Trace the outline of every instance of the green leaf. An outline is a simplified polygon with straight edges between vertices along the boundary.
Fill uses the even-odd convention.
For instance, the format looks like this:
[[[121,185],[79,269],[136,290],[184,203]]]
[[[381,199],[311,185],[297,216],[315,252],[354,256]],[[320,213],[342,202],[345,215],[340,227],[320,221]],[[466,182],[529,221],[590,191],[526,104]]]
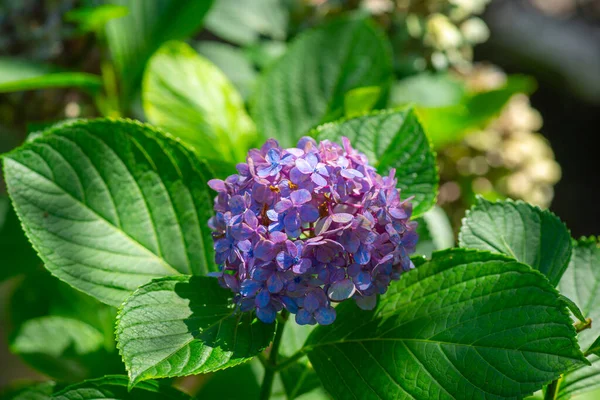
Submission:
[[[45,382],[25,383],[21,382],[7,388],[5,386],[0,392],[0,399],[5,400],[49,400],[56,386],[55,382],[49,381]]]
[[[434,253],[432,260],[404,275],[400,281],[394,282],[373,311],[361,311],[354,303],[346,302],[337,307],[336,324],[316,327],[307,341],[306,348],[309,358],[327,390],[336,398],[384,399],[411,398],[417,399],[498,398],[517,399],[535,391],[568,369],[586,362],[578,347],[571,321],[557,292],[537,271],[506,257],[485,252],[455,249]]]
[[[208,376],[207,382],[203,384],[199,391],[194,397],[200,400],[209,399],[258,399],[260,394],[260,384],[264,370],[257,358],[252,361],[233,367],[218,371]]]
[[[592,320],[591,327],[580,332],[578,336],[581,347],[588,350],[588,354],[596,354],[588,358],[593,363],[591,367],[584,366],[572,372],[566,374],[560,387],[559,399],[566,399],[571,396],[578,395],[600,388],[600,358],[595,349],[598,343],[600,332],[600,304],[598,300],[600,296],[600,251],[597,238],[592,237],[588,238],[583,237],[574,243],[572,256],[569,265],[562,278],[559,286],[562,293],[578,304],[584,316]]]
[[[17,287],[10,299],[10,310],[11,324],[14,328],[11,334],[11,344],[19,344],[19,348],[12,349],[28,363],[43,373],[60,381],[72,382],[107,374],[124,373],[124,367],[116,350],[114,339],[114,325],[116,310],[74,289],[50,275],[48,271],[42,269],[29,274],[25,278]],[[99,346],[86,346],[91,336]],[[42,333],[37,330],[44,330],[44,340],[40,341],[38,335]]]
[[[41,266],[41,262],[26,237],[22,229],[18,219],[10,203],[8,197],[0,196],[0,265],[3,265],[0,269],[0,282],[6,279],[19,274],[27,273],[33,270],[38,266]]]
[[[359,116],[367,113],[373,109],[381,95],[381,88],[376,86],[370,86],[368,87],[363,87],[350,90],[345,96],[344,101],[345,116],[348,118]]]
[[[591,329],[587,329],[579,333],[579,340],[583,349],[588,348],[591,344],[600,334],[600,294],[600,249],[597,239],[593,237],[587,238],[583,237],[573,243],[573,253],[570,260],[569,265],[562,278],[559,286],[561,293],[575,302],[579,307],[584,317],[593,319]]]
[[[584,400],[584,394],[600,388],[600,357],[593,355],[588,358],[592,365],[590,366],[583,366],[565,375],[559,387],[559,395],[557,396],[557,400],[565,400],[575,396],[579,399]],[[590,400],[598,398],[596,397],[591,397]]]
[[[0,93],[55,88],[79,88],[87,91],[93,94],[99,92],[102,87],[102,81],[100,77],[96,75],[85,73],[65,71],[53,66],[35,63],[25,60],[14,58],[4,57],[0,57]]]
[[[442,74],[422,73],[396,82],[392,87],[390,95],[390,107],[398,106],[409,103],[425,107],[441,107],[459,104],[465,94],[465,89],[464,84],[447,74]]]
[[[401,194],[404,199],[413,195],[413,216],[420,216],[435,204],[439,179],[436,166],[435,155],[423,130],[411,107],[400,110],[389,110],[378,112],[337,123],[326,124],[318,128],[315,133],[319,140],[329,139],[340,143],[343,136],[349,138],[354,148],[364,153],[381,174],[387,174],[391,168],[395,168],[398,181],[398,187],[402,190]]]
[[[47,131],[43,136],[4,156],[3,163],[9,193],[29,238],[52,274],[78,289],[108,304],[117,306],[137,287],[157,277],[178,274],[203,274],[214,269],[212,241],[207,222],[212,213],[212,196],[206,184],[212,173],[190,150],[150,126],[128,120],[94,120],[77,122]]]
[[[288,11],[285,3],[280,0],[218,0],[206,18],[206,27],[216,35],[230,42],[241,45],[249,45],[257,42],[261,36],[268,36],[278,40],[285,40],[287,32],[288,16]]]
[[[600,335],[589,348],[586,352],[586,354],[594,354],[600,357]]]
[[[253,90],[258,74],[253,65],[249,57],[242,49],[223,43],[208,41],[201,41],[195,47],[201,55],[205,57],[217,66],[227,77],[240,93],[244,99],[248,97]]]
[[[453,247],[455,243],[453,230],[447,215],[443,209],[438,206],[434,206],[421,217],[417,219],[418,224],[417,228],[417,232],[419,236],[419,240],[417,243],[416,253],[430,257],[434,251],[441,250]]]
[[[110,20],[106,25],[106,35],[109,49],[120,76],[120,81],[125,102],[129,102],[139,86],[146,63],[152,54],[165,42],[171,40],[180,40],[186,38],[199,30],[201,26],[205,15],[211,7],[213,0],[160,0],[148,1],[126,0],[114,0],[110,3],[128,8],[129,14],[124,17]]]
[[[392,72],[391,49],[389,43],[381,31],[369,20],[351,17],[345,17],[301,34],[294,40],[286,53],[269,67],[259,81],[253,100],[252,114],[261,133],[266,137],[278,139],[283,147],[296,145],[297,140],[318,124],[342,117],[343,113],[345,94],[352,89],[368,86],[381,86],[383,94],[388,92]]]
[[[568,308],[575,317],[581,322],[585,323],[586,319],[582,312],[579,308],[572,300],[567,297],[563,295],[561,295],[561,299],[564,301]]]
[[[427,133],[436,148],[442,147],[450,143],[458,141],[471,131],[482,128],[494,117],[499,114],[512,96],[518,93],[532,93],[535,87],[535,83],[530,77],[515,75],[509,77],[505,85],[497,89],[464,96],[460,103],[441,107],[418,107],[416,111]]]
[[[572,250],[570,234],[563,222],[551,212],[523,202],[510,200],[495,202],[490,202],[478,196],[475,206],[468,210],[459,234],[459,243],[460,247],[486,250],[507,255],[536,269],[546,275],[551,283],[556,287],[568,265]]]
[[[126,376],[113,375],[95,379],[89,380],[69,386],[63,390],[53,395],[52,400],[97,400],[101,399],[122,400],[136,400],[140,399],[149,400],[191,400],[190,396],[171,387],[165,384],[152,381],[139,383],[132,389],[128,391],[128,380]]]
[[[78,24],[79,31],[83,33],[89,32],[93,32],[98,34],[102,34],[105,26],[110,20],[123,17],[127,15],[129,11],[127,7],[111,4],[104,4],[94,7],[84,7],[71,10],[65,14],[65,20],[71,22]]]
[[[179,376],[210,372],[240,364],[250,359],[268,346],[275,332],[275,324],[263,324],[251,313],[236,313],[232,291],[221,288],[215,278],[176,276],[153,281],[137,290],[123,305],[119,313],[116,333],[118,345],[129,374],[132,385],[146,379]]]
[[[71,381],[78,380],[90,375],[91,371],[87,366],[94,356],[100,354],[104,344],[104,337],[102,333],[88,324],[75,319],[57,316],[46,316],[29,320],[23,323],[10,342],[11,351],[18,354],[37,369],[59,379]]]
[[[182,42],[169,42],[164,45],[152,56],[145,74],[143,88],[143,101],[145,114],[151,122],[161,127],[194,147],[201,157],[220,158],[234,162],[243,161],[250,143],[255,139],[255,126],[245,110],[242,98],[223,73],[209,61],[199,55],[189,46]]]

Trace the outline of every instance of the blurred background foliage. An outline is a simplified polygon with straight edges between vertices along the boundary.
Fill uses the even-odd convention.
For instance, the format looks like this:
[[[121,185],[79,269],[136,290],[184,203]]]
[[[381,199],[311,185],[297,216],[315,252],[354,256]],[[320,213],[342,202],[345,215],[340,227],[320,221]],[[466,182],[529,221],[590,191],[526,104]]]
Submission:
[[[6,152],[25,141],[27,137],[62,119],[124,116],[184,129],[155,108],[148,108],[143,88],[170,84],[143,74],[150,59],[176,80],[181,72],[159,58],[168,48],[153,55],[168,40],[183,40],[191,46],[176,50],[177,56],[189,59],[199,70],[213,63],[238,91],[242,98],[229,97],[233,108],[249,106],[260,75],[288,50],[290,41],[303,32],[348,13],[368,14],[386,35],[393,53],[393,81],[389,93],[380,87],[364,87],[345,93],[345,116],[357,115],[373,108],[387,108],[412,103],[437,151],[441,181],[438,206],[422,218],[420,252],[427,254],[436,249],[452,246],[459,222],[478,194],[490,199],[510,197],[553,209],[568,225],[574,237],[595,233],[600,216],[596,202],[598,193],[596,133],[600,122],[600,0],[144,0],[0,0],[0,152]],[[39,372],[34,372],[16,359],[4,345],[0,350],[0,387],[19,379],[41,379],[41,373],[61,383],[123,371],[112,337],[114,310],[59,282],[43,268],[21,232],[0,181],[0,296],[2,333],[12,352]],[[209,394],[220,380],[227,381],[229,370],[218,376],[179,382],[187,391]],[[291,390],[285,376],[280,378],[278,391],[322,399],[323,393],[311,394],[312,385],[303,381]],[[256,376],[262,374],[259,362],[238,367],[239,376],[247,376],[247,393],[258,390]],[[250,119],[241,126],[222,126],[215,134],[246,134],[250,144],[255,127]],[[65,335],[65,327],[77,325],[72,336]],[[314,381],[308,365],[302,376]],[[209,113],[209,103],[197,105]],[[210,63],[195,58],[196,51]],[[217,70],[211,79],[223,79]]]

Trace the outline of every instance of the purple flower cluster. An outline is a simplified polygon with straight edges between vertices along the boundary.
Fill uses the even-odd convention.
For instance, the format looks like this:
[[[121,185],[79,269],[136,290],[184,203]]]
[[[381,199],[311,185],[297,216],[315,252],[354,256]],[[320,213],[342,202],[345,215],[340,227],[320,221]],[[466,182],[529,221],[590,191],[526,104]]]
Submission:
[[[248,151],[247,163],[237,164],[238,173],[223,180],[212,179],[208,185],[218,193],[213,206],[217,214],[208,222],[213,231],[215,255],[221,271],[217,275],[221,284],[236,293],[235,300],[242,312],[254,310],[260,320],[270,323],[283,308],[294,314],[298,324],[331,324],[337,315],[331,304],[351,298],[363,309],[372,309],[376,303],[376,295],[385,293],[392,279],[399,279],[401,272],[413,268],[409,256],[414,250],[417,240],[416,223],[409,220],[413,209],[409,199],[401,201],[393,170],[383,178],[368,163],[366,156],[352,148],[348,139],[343,137],[343,146],[326,140],[318,144],[311,138],[305,137],[299,141],[297,148],[282,149],[275,140],[268,140],[261,148]]]

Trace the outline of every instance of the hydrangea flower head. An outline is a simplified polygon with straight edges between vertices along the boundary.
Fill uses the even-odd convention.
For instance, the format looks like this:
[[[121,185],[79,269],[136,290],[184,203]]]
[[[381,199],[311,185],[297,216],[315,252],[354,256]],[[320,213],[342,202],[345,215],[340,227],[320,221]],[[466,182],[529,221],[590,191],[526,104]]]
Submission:
[[[412,211],[411,199],[401,200],[393,169],[383,178],[369,164],[366,156],[352,148],[348,139],[344,137],[342,146],[326,140],[318,144],[314,139],[306,137],[300,140],[297,147],[283,150],[275,140],[269,140],[259,149],[250,149],[246,163],[237,164],[238,173],[224,180],[212,179],[208,185],[218,193],[213,204],[216,214],[209,222],[213,234],[216,259],[221,271],[216,274],[221,285],[233,291],[235,302],[241,311],[255,311],[258,318],[264,322],[274,322],[277,313],[285,308],[294,315],[298,324],[331,324],[337,315],[332,303],[353,299],[362,309],[372,309],[376,304],[376,295],[385,293],[391,281],[399,279],[402,272],[414,268],[409,256],[414,251],[417,239],[416,222],[409,221]]]

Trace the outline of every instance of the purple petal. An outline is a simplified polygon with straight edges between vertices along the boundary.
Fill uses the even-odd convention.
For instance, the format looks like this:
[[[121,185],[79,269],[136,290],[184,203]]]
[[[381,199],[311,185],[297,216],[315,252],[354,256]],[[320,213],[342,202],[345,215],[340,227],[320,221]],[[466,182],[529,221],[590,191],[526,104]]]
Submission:
[[[296,167],[299,172],[303,174],[309,174],[313,172],[313,167],[304,159],[300,158],[296,160]]]
[[[302,222],[306,222],[311,223],[316,221],[319,217],[319,212],[317,208],[311,204],[305,204],[300,207],[299,212],[299,216]]]
[[[255,299],[255,303],[257,307],[266,307],[269,303],[271,299],[269,291],[263,289],[257,294]]]
[[[369,296],[359,296],[355,297],[355,300],[358,307],[364,310],[371,310],[375,308],[376,304],[376,295],[373,295]]]
[[[298,148],[289,148],[285,150],[296,157],[301,157],[303,154],[304,156],[304,151],[302,149]]]
[[[252,228],[255,229],[258,227],[259,223],[255,213],[251,210],[247,210],[244,215],[244,219],[247,224]]]
[[[372,282],[372,278],[369,272],[365,271],[362,271],[358,273],[358,274],[355,278],[356,285],[359,290],[366,290],[371,286]]]
[[[330,286],[328,290],[328,294],[329,298],[333,301],[340,302],[349,298],[355,293],[355,287],[353,282],[349,279],[344,279],[334,283]]]
[[[216,252],[219,253],[225,252],[231,248],[231,244],[230,240],[224,238],[216,241],[214,247]]]
[[[284,283],[278,273],[273,273],[267,280],[267,287],[270,293],[278,293],[283,289],[284,285]]]
[[[255,268],[252,272],[251,277],[252,275],[252,279],[258,281],[263,282],[268,279],[272,274],[273,276],[273,271],[263,268]]]
[[[291,241],[289,240],[285,242],[285,246],[287,251],[291,257],[297,257],[298,255],[298,249],[296,245]]]
[[[313,171],[317,165],[319,161],[319,160],[316,154],[314,153],[309,153],[308,155],[307,153],[306,160],[307,162],[311,168],[311,171]]]
[[[314,292],[309,292],[304,299],[304,309],[311,313],[315,311],[320,307],[320,303],[318,297],[316,296]]]
[[[389,213],[393,218],[398,219],[405,219],[409,216],[408,215],[404,209],[395,207],[393,208],[389,208]]]
[[[289,256],[286,252],[282,251],[278,253],[276,257],[276,261],[279,267],[283,270],[287,270],[292,265],[293,259],[293,258]]]
[[[335,213],[337,214],[332,214],[331,217],[334,222],[341,223],[348,223],[352,221],[354,217],[352,214],[344,213]]]
[[[329,177],[329,172],[327,168],[324,164],[319,163],[316,167],[315,170],[318,174]]]
[[[239,195],[236,195],[231,198],[228,203],[232,214],[237,215],[241,214],[246,210],[246,206],[245,201],[243,197]]]
[[[354,258],[357,263],[363,265],[367,264],[370,261],[371,255],[366,246],[361,245],[356,253],[354,253]]]
[[[318,186],[327,186],[327,181],[320,175],[316,173],[314,173],[310,176],[312,181]]]
[[[273,148],[269,149],[265,158],[267,162],[271,164],[278,163],[280,160],[280,156],[279,152],[276,148]]]
[[[252,245],[250,241],[248,240],[243,240],[239,242],[238,241],[237,247],[244,252],[248,252],[252,249]]]
[[[270,306],[266,306],[268,307],[257,308],[256,313],[257,316],[262,322],[267,323],[272,323],[274,322],[276,317],[276,313],[275,309]]]
[[[218,192],[226,192],[227,190],[226,186],[224,181],[219,179],[212,179],[208,181],[208,186],[212,189]]]
[[[283,199],[274,205],[274,211],[277,213],[282,213],[286,211],[293,206],[293,202],[288,199]]]
[[[301,222],[299,217],[297,213],[295,212],[289,212],[284,218],[284,225],[287,233],[291,236],[296,236],[298,235],[293,235],[290,233],[298,231],[301,225]]]
[[[272,260],[275,255],[276,248],[272,242],[268,240],[260,240],[255,247],[254,252],[255,257],[259,259],[264,261],[268,261]]]
[[[225,282],[225,283],[230,289],[237,292],[240,288],[238,280],[232,275],[226,273],[222,275]]]
[[[321,307],[323,308],[319,308],[314,314],[314,317],[319,324],[322,325],[327,325],[331,324],[335,321],[336,317],[336,312],[334,308],[330,307]]]
[[[276,244],[278,243],[282,243],[287,239],[287,235],[285,233],[278,231],[273,231],[275,232],[271,232],[270,237],[272,241]]]
[[[292,268],[293,272],[297,274],[303,274],[307,272],[310,268],[312,266],[312,262],[308,259],[306,258],[302,258],[298,264],[295,264]]]
[[[279,215],[275,210],[271,209],[269,210],[268,210],[266,214],[269,219],[270,220],[276,222],[274,221],[278,221],[279,217]]]
[[[301,189],[296,191],[295,191],[290,194],[290,198],[293,204],[297,206],[300,205],[304,204],[308,202],[312,199],[311,195],[309,191],[305,189]]]
[[[261,287],[261,283],[252,280],[246,279],[248,280],[243,281],[241,285],[240,295],[241,294],[245,297],[250,297],[254,296]]]
[[[315,321],[311,313],[304,309],[300,309],[297,313],[295,319],[297,324],[300,325],[308,325],[308,324],[312,325],[316,322]]]

